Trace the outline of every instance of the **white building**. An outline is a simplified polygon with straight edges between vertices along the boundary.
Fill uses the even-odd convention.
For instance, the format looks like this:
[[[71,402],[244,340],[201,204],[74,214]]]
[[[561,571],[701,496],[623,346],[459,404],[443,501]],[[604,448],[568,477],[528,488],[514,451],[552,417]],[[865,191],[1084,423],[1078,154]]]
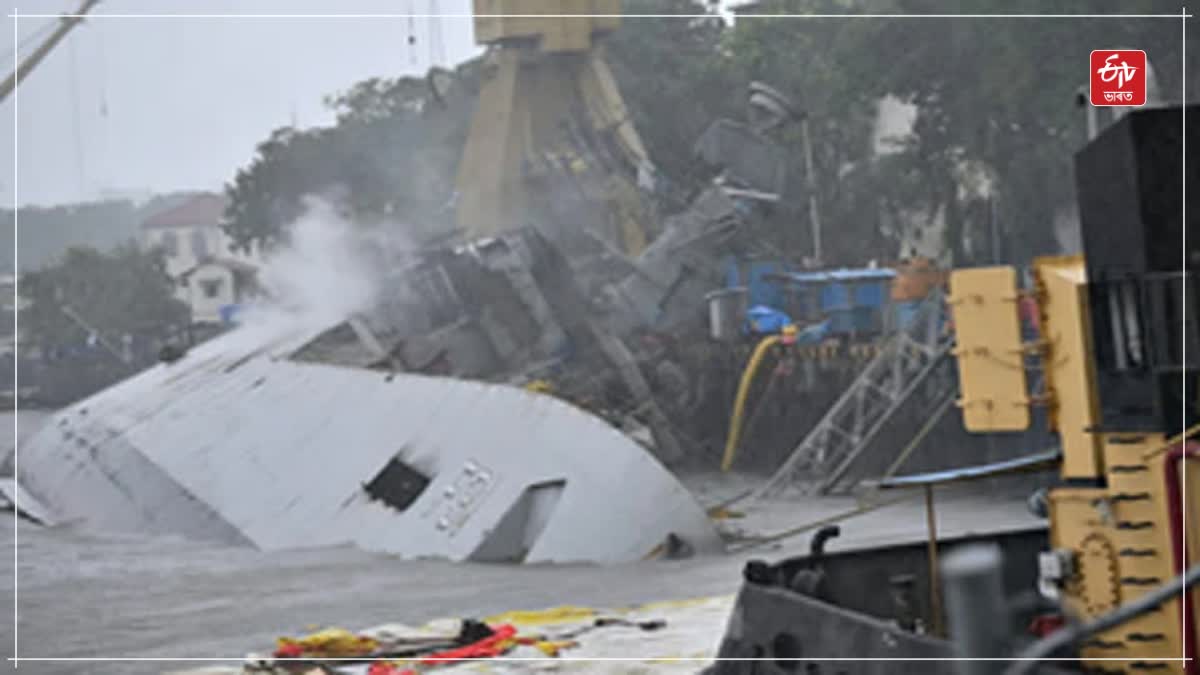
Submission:
[[[199,193],[147,219],[142,225],[142,243],[147,249],[158,248],[163,251],[168,274],[178,282],[177,297],[192,308],[192,322],[200,324],[222,323],[228,319],[228,312],[256,292],[256,274],[262,260],[257,249],[248,254],[232,251],[232,241],[219,226],[228,202],[226,196],[210,193]]]
[[[15,335],[13,331],[16,315],[20,311],[29,306],[29,301],[23,297],[15,298],[15,294],[17,279],[15,275],[9,274],[0,275],[0,308],[5,314],[0,331],[0,354],[11,354],[15,348]]]

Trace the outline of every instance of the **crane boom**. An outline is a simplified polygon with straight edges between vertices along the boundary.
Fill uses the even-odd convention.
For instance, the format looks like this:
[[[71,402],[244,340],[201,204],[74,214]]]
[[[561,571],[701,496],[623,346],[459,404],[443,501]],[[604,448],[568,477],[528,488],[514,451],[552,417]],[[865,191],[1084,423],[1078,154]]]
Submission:
[[[6,100],[18,84],[26,78],[29,74],[67,34],[71,29],[82,21],[82,17],[98,4],[100,0],[84,0],[78,10],[72,15],[61,16],[59,27],[39,46],[23,62],[19,63],[13,73],[0,84],[0,102]]]
[[[593,207],[591,220],[608,224],[608,241],[625,254],[638,254],[648,242],[648,208],[636,186],[638,174],[649,166],[648,156],[604,58],[601,41],[619,25],[620,3],[616,0],[474,0],[476,42],[489,48],[485,61],[483,84],[456,178],[458,226],[469,237],[489,236],[529,224],[536,212],[562,204],[565,193],[580,192]],[[573,227],[586,229],[589,218],[572,209]],[[554,190],[544,186],[564,178],[575,190]]]

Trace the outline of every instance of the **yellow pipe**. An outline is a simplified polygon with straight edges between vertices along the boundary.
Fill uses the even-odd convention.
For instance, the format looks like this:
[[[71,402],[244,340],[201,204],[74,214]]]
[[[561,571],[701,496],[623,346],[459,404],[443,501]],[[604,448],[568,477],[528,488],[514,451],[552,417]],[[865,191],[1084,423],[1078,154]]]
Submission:
[[[732,465],[740,438],[744,416],[746,399],[755,374],[770,347],[780,343],[789,344],[795,339],[796,327],[788,325],[784,327],[780,334],[765,337],[756,347],[742,375],[734,404],[727,441],[721,465],[721,472],[728,472]]]

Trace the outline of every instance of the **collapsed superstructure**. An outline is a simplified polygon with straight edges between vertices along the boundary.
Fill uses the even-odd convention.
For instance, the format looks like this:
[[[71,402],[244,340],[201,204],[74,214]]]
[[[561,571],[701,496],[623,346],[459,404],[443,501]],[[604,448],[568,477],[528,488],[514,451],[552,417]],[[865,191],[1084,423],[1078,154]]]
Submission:
[[[627,561],[683,545],[692,551],[712,548],[718,540],[705,514],[683,486],[637,442],[593,415],[544,394],[478,380],[495,378],[518,353],[531,361],[580,346],[598,335],[550,308],[561,299],[522,285],[533,266],[521,266],[511,279],[477,251],[424,262],[410,272],[445,280],[444,295],[397,293],[379,313],[316,325],[286,312],[263,317],[60,412],[21,451],[20,480],[60,520],[76,520],[106,530],[175,534],[274,549],[353,543],[365,549],[404,555],[505,562]],[[517,236],[489,242],[485,248],[500,259],[537,240]],[[470,314],[462,296],[472,292],[496,295],[486,310]],[[537,307],[547,312],[531,320],[498,310]],[[401,316],[413,317],[417,331],[407,327]]]
[[[751,264],[748,280],[725,263],[754,248],[747,234],[790,195],[777,133],[801,119],[785,96],[757,82],[750,86],[747,123],[719,119],[697,142],[695,156],[710,178],[658,226],[654,172],[627,117],[596,41],[616,26],[608,19],[569,21],[504,18],[478,32],[490,48],[480,104],[464,153],[457,212],[462,240],[392,257],[373,306],[316,322],[280,311],[192,350],[57,414],[51,424],[22,449],[21,480],[56,516],[120,530],[177,533],[276,548],[350,542],[378,551],[478,560],[627,560],[648,554],[667,540],[695,551],[716,544],[716,534],[703,512],[665,467],[717,466],[733,386],[760,333],[743,324],[756,311],[810,325],[802,335],[807,351],[781,353],[771,381],[758,396],[775,420],[790,420],[767,445],[789,450],[864,360],[844,355],[886,334],[880,272],[821,276],[841,289],[831,295],[790,263]],[[706,298],[715,290],[781,306],[718,313]],[[805,364],[803,377],[789,378],[797,357],[837,354],[835,378]],[[870,278],[869,307],[860,307],[859,280]],[[803,395],[770,397],[777,381]],[[567,88],[571,104],[548,103]],[[621,515],[605,505],[620,501]]]
[[[716,460],[704,451],[723,440],[727,381],[737,374],[740,351],[711,339],[705,295],[726,283],[721,257],[738,249],[738,238],[777,198],[778,182],[754,182],[745,146],[711,141],[697,149],[717,176],[685,209],[665,219],[661,234],[637,256],[603,249],[599,260],[577,250],[555,230],[532,226],[389,258],[375,306],[318,324],[282,311],[248,324],[60,412],[22,451],[21,481],[57,519],[78,519],[104,529],[180,534],[276,549],[347,542],[404,555],[512,561],[630,560],[660,549],[665,540],[699,551],[716,545],[716,534],[703,511],[666,467]],[[718,124],[760,138],[759,149],[771,147],[758,130]],[[609,505],[622,502],[619,518]]]

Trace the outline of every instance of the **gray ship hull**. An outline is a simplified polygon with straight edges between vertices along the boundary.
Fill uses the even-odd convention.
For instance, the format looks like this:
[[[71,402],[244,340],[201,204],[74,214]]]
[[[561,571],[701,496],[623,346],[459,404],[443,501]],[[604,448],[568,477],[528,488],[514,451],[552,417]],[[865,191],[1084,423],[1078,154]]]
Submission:
[[[57,413],[20,451],[18,475],[22,485],[60,520],[99,530],[181,535],[276,550],[349,544],[402,556],[513,562],[622,562],[646,557],[673,534],[700,552],[718,547],[718,538],[704,512],[687,491],[647,450],[602,420],[554,398],[513,387],[450,378],[384,372],[291,360],[287,357],[327,328],[283,318],[236,330]]]

